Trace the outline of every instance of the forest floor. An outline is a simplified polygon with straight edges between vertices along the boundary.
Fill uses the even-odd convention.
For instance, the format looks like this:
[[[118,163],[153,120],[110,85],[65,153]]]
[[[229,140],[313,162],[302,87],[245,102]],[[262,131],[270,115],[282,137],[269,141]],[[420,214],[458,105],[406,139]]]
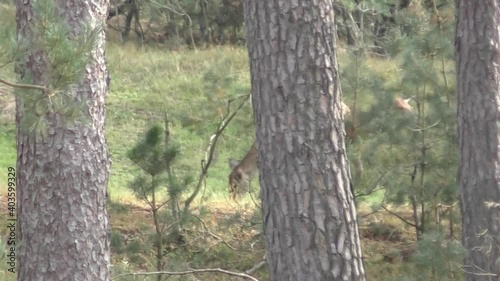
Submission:
[[[256,215],[254,204],[246,202],[241,205],[230,202],[218,202],[212,201],[202,206],[195,206],[193,213],[202,224],[190,223],[185,231],[182,243],[171,242],[167,247],[165,258],[167,265],[165,271],[182,271],[193,269],[219,268],[240,273],[251,271],[251,275],[261,280],[268,280],[266,264],[262,263],[264,254],[264,246],[262,242],[260,217]],[[383,211],[365,216],[370,210],[359,209],[359,225],[365,268],[371,280],[384,280],[397,279],[417,270],[411,261],[410,255],[415,252],[415,233],[411,227]],[[113,270],[113,275],[143,271],[154,271],[155,258],[151,244],[153,229],[152,214],[145,205],[127,203],[111,203],[109,209],[110,222],[112,231],[111,242]],[[229,276],[213,273],[206,273],[198,276],[199,280],[239,280]],[[7,202],[5,196],[0,196],[0,220],[6,221],[7,212],[6,208]],[[397,211],[411,221],[411,212]],[[5,237],[7,228],[0,228],[0,237]],[[3,256],[0,268],[0,277],[5,265]],[[136,280],[128,275],[119,280]],[[168,280],[195,280],[172,277]],[[6,273],[7,280],[11,280],[12,274]],[[142,280],[156,280],[151,277]],[[384,276],[384,279],[378,279],[377,276]]]

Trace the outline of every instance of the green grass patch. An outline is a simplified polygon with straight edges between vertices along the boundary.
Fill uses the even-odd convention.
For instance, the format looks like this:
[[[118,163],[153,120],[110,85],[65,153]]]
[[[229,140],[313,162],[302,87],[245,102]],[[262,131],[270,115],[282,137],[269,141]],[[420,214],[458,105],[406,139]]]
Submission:
[[[11,123],[9,124],[0,124],[0,168],[2,172],[0,172],[0,194],[5,194],[7,187],[7,169],[10,167],[16,167],[16,132],[15,125]]]
[[[108,48],[109,67],[112,79],[110,91],[107,102],[107,137],[113,161],[109,186],[110,194],[116,200],[129,200],[131,195],[125,187],[131,181],[138,170],[127,158],[127,152],[134,144],[150,124],[163,121],[164,111],[168,113],[171,124],[172,141],[179,143],[181,147],[181,154],[175,168],[181,174],[189,173],[196,177],[199,175],[201,161],[204,157],[209,140],[220,120],[220,114],[226,107],[226,102],[230,98],[249,93],[249,79],[246,50],[242,48],[223,47],[200,51],[188,51],[170,52],[149,48],[136,49],[133,45],[118,46],[110,44]],[[213,165],[209,173],[205,195],[219,197],[224,196],[227,191],[227,177],[230,171],[227,162],[228,157],[242,157],[250,146],[254,135],[252,125],[242,130],[238,121],[242,119],[245,125],[254,121],[248,104],[235,122],[229,126],[218,146]]]

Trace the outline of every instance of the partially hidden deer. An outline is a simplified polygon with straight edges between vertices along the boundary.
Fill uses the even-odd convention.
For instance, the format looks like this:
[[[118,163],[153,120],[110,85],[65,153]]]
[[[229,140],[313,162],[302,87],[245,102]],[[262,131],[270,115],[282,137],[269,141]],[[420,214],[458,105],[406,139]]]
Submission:
[[[239,188],[244,186],[248,186],[250,182],[255,176],[257,172],[257,145],[255,141],[251,148],[245,156],[241,161],[231,158],[229,160],[229,165],[232,170],[229,176],[229,190],[231,198],[235,201],[239,192]]]
[[[233,158],[229,159],[229,166],[232,171],[229,176],[229,181],[230,195],[234,201],[239,193],[239,189],[250,183],[257,173],[257,145],[258,144],[254,143],[251,148],[245,156],[241,161],[239,161]],[[413,97],[406,99],[396,96],[393,101],[395,109],[400,110],[404,112],[412,112],[412,107],[409,103]],[[350,114],[351,112],[350,108],[346,104],[342,102],[341,107],[342,113],[344,117]],[[349,139],[349,132],[347,132],[348,137]],[[362,172],[362,166],[361,169]]]
[[[236,159],[232,158],[229,159],[229,166],[232,171],[229,176],[229,187],[230,197],[234,200],[236,200],[237,196],[240,192],[240,189],[247,187],[252,179],[254,178],[257,173],[258,168],[257,163],[257,151],[258,147],[256,142],[254,142],[251,148],[247,153],[244,158],[240,161]],[[341,106],[342,112],[344,116],[350,114],[350,108],[346,104],[342,102]]]
[[[406,112],[410,112],[412,111],[412,107],[409,103],[409,101],[413,98],[411,97],[407,99],[404,99],[400,97],[395,97],[394,101],[394,105],[396,109],[401,110]]]

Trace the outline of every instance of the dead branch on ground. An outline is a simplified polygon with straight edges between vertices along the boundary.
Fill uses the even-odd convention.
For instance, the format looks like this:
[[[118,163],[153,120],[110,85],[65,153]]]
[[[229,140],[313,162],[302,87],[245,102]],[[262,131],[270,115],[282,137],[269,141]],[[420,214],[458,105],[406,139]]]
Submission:
[[[193,217],[199,220],[202,224],[206,232],[212,237],[224,244],[229,248],[232,250],[235,250],[234,246],[233,248],[228,242],[227,243],[224,239],[210,231],[210,230],[206,224],[205,221],[198,217],[193,215]]]
[[[247,274],[234,272],[218,268],[212,269],[194,269],[186,271],[174,272],[167,271],[147,272],[139,272],[133,273],[121,274],[111,279],[112,280],[117,280],[123,277],[132,276],[142,276],[163,275],[171,276],[176,275],[180,276],[183,275],[195,274],[208,273],[222,273],[227,275],[239,277],[247,279],[254,281],[259,281],[259,280]]]

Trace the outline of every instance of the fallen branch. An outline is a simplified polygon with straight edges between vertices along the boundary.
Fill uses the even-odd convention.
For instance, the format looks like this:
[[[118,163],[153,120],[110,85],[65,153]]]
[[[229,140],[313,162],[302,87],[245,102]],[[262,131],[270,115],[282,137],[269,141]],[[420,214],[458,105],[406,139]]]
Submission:
[[[258,263],[250,269],[246,271],[245,270],[245,274],[251,274],[255,272],[255,271],[259,269],[266,264],[266,261],[264,260]]]
[[[204,221],[205,220],[203,220],[197,216],[194,215],[192,216],[199,220],[202,224],[206,232],[211,236],[217,240],[221,241],[224,244],[229,248],[232,250],[235,250],[235,248],[233,247],[227,242],[222,238],[215,234],[211,232]]]
[[[161,275],[165,275],[170,276],[177,275],[177,276],[193,274],[208,273],[221,273],[229,275],[243,278],[248,279],[254,281],[259,281],[259,280],[247,274],[234,272],[218,268],[213,269],[195,269],[187,271],[173,272],[166,271],[150,272],[142,272],[130,273],[118,275],[110,280],[117,280],[123,277],[130,276],[144,276]]]

